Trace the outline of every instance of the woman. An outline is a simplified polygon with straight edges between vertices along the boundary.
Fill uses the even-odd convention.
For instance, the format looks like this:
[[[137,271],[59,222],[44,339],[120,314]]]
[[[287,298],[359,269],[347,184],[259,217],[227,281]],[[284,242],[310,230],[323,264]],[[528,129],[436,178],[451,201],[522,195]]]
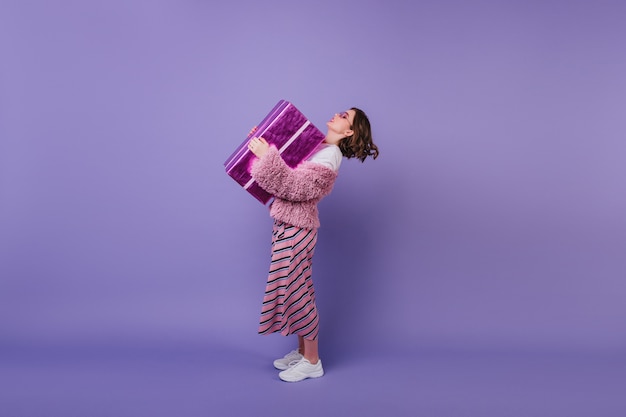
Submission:
[[[342,158],[356,158],[363,162],[369,156],[376,158],[379,154],[377,146],[373,143],[370,124],[366,114],[358,108],[353,108],[334,116],[327,124],[327,133],[324,141],[316,150],[310,158],[293,169],[287,166],[274,146],[270,146],[265,139],[254,137],[249,141],[248,147],[257,157],[252,166],[252,177],[261,187],[275,197],[270,209],[270,215],[274,218],[271,265],[263,303],[259,331],[260,335],[278,332],[284,335],[298,334],[298,349],[274,361],[274,366],[281,371],[278,376],[284,381],[295,382],[308,378],[322,377],[324,373],[318,350],[319,319],[311,275],[312,260],[317,238],[317,230],[320,225],[317,206],[318,202],[332,190]]]

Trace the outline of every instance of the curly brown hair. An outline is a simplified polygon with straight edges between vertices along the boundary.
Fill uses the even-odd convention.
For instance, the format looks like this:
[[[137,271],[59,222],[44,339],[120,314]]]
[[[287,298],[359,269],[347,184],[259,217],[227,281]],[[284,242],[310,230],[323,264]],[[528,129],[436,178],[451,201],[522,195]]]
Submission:
[[[354,120],[351,128],[353,134],[340,140],[338,144],[343,156],[349,159],[354,157],[364,162],[367,157],[372,156],[375,160],[379,154],[378,148],[374,143],[372,138],[370,122],[366,114],[360,109],[354,107],[350,109],[355,111]]]

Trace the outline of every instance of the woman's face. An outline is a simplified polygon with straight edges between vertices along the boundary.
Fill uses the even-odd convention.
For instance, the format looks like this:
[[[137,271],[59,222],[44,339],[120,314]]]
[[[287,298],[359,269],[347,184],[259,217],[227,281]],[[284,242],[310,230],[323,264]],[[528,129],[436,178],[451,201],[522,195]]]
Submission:
[[[335,114],[331,120],[327,123],[328,129],[340,135],[344,136],[350,136],[352,133],[352,127],[354,120],[355,115],[355,111],[351,109],[344,112]]]

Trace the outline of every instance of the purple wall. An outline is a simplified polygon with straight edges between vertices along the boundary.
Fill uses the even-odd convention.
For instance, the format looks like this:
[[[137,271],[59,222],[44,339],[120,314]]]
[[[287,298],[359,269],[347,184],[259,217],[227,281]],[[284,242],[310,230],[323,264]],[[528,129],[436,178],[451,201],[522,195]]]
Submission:
[[[271,223],[266,210],[224,173],[222,163],[279,98],[291,100],[321,129],[332,114],[357,105],[369,114],[381,155],[377,161],[345,161],[333,194],[321,203],[322,219],[315,268],[322,323],[321,348],[329,352],[359,341],[358,349],[410,349],[417,346],[619,349],[626,347],[626,215],[626,117],[626,5],[622,2],[428,2],[351,1],[315,2],[305,7],[292,2],[231,1],[220,5],[197,1],[121,2],[2,2],[0,12],[0,344],[157,340],[229,339],[232,343],[260,343],[255,333],[268,263]]]

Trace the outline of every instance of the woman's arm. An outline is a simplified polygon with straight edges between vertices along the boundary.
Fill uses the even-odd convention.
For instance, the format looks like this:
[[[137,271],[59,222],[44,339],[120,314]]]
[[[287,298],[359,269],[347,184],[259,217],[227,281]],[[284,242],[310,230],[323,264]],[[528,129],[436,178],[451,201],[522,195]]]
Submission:
[[[276,197],[286,200],[297,202],[320,198],[330,193],[337,175],[335,171],[320,164],[309,162],[304,162],[294,169],[290,168],[281,157],[276,147],[270,146],[264,154],[253,163],[251,173],[255,181],[265,190]]]

